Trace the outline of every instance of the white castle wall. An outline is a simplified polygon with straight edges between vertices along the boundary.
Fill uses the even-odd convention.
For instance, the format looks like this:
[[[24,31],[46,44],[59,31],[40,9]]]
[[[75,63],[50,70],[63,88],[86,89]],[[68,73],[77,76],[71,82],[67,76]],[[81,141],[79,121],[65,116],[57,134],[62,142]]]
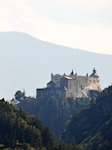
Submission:
[[[72,74],[67,76],[58,74],[55,75],[51,74],[51,81],[55,83],[55,87],[61,88],[59,87],[61,87],[60,82],[60,80],[64,78],[65,77],[67,77],[66,80],[67,80],[67,84],[66,87],[64,87],[66,90],[66,97],[82,97],[83,95],[83,93],[84,92],[86,92],[90,90],[93,90],[100,91],[100,87],[99,76],[95,75],[89,76],[88,75],[84,76],[78,76],[75,74],[76,75]],[[82,92],[82,89],[84,91]]]

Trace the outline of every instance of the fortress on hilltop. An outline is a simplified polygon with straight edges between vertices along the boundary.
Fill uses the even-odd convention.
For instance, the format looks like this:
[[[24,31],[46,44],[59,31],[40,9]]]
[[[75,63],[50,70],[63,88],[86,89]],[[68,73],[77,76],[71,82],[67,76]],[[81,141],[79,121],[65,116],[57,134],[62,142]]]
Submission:
[[[101,88],[100,87],[99,75],[98,75],[96,70],[94,67],[92,74],[90,75],[86,74],[86,76],[81,76],[76,73],[74,74],[73,70],[70,74],[71,75],[62,74],[64,75],[57,74],[55,75],[51,74],[51,80],[48,84],[47,82],[47,87],[42,89],[37,89],[36,94],[36,96],[37,98],[43,95],[43,94],[54,95],[57,93],[59,93],[64,97],[81,98],[88,97],[92,97],[92,95],[98,92],[100,92]]]

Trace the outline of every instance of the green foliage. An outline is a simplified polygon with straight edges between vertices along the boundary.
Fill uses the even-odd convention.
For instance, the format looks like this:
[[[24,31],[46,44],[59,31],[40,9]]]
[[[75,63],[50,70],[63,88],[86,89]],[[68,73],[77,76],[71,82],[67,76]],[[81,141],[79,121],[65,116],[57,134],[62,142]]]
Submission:
[[[75,112],[78,112],[83,109],[87,107],[90,103],[91,102],[87,99],[81,99],[65,98],[60,95],[60,93],[55,94],[57,95],[51,96],[47,93],[43,95],[36,100],[29,100],[21,101],[18,107],[20,107],[29,113],[34,115],[38,115],[41,118],[44,125],[50,127],[57,138],[58,139],[60,139],[61,135],[63,131],[67,126],[69,124],[70,120],[73,116]]]
[[[88,99],[81,99],[63,98],[58,92],[56,95],[52,96],[45,94],[40,97],[36,100],[25,97],[25,100],[20,102],[18,106],[29,112],[30,114],[37,115],[42,119],[43,123],[51,128],[59,140],[60,136],[61,136],[62,140],[68,143],[73,143],[71,144],[67,144],[63,142],[58,143],[54,137],[50,129],[48,128],[43,128],[41,122],[38,118],[32,117],[27,117],[27,113],[23,112],[20,108],[17,113],[9,113],[5,112],[3,115],[1,112],[1,118],[4,118],[4,122],[7,124],[7,122],[5,119],[8,116],[10,116],[11,129],[15,127],[15,119],[17,120],[18,115],[18,121],[16,121],[20,130],[17,138],[14,130],[11,135],[13,140],[10,141],[14,147],[15,141],[17,146],[18,136],[22,140],[19,140],[20,147],[22,142],[22,149],[31,149],[31,147],[36,148],[41,148],[38,150],[95,150],[93,149],[100,150],[112,150],[112,86],[107,87],[109,88],[104,89],[96,100],[95,100],[94,96],[90,102]],[[11,105],[12,108],[8,108],[4,107],[4,111],[7,110],[15,110]],[[6,135],[4,139],[8,141],[9,137]],[[28,140],[30,136],[32,140]],[[62,137],[61,134],[64,129]],[[21,115],[23,117],[20,117],[20,113]],[[5,128],[2,126],[3,130]]]
[[[0,149],[5,150],[63,150],[59,148],[62,147],[60,143],[58,143],[53,134],[49,128],[44,128],[39,118],[37,117],[31,116],[29,115],[24,111],[20,108],[19,110],[7,102],[3,101],[0,101]],[[74,150],[73,146],[71,145],[64,144],[64,150]]]
[[[44,138],[43,134],[45,129],[43,127],[41,122],[38,117],[30,116],[25,112],[21,109],[17,109],[12,106],[12,105],[7,102],[3,101],[0,101],[0,142],[1,142],[0,146],[11,147],[12,149],[15,147],[17,147],[21,149],[28,149],[28,147],[40,148],[44,146],[42,145],[46,146],[44,142]],[[57,143],[53,135],[54,134],[50,134],[49,135],[50,131],[49,129],[46,129],[46,134],[49,134],[48,142],[52,142],[50,143],[51,147],[55,146],[52,144]],[[51,139],[53,139],[53,143],[52,141]],[[49,150],[51,150],[50,148]]]
[[[57,144],[57,143],[50,129],[49,128],[45,128],[43,131],[42,135],[43,139],[43,144],[47,149],[48,150],[56,150],[58,145]]]
[[[25,93],[18,90],[15,94],[14,97],[15,95],[15,99],[20,100],[20,99],[25,97]]]
[[[62,138],[65,142],[72,143],[73,143],[73,137],[77,145],[78,143],[79,145],[75,147],[77,148],[81,148],[87,150],[104,150],[106,149],[111,150],[112,148],[112,85],[104,90],[103,90],[101,94],[96,101],[96,104],[92,104],[91,107],[76,114],[75,115],[72,119],[69,125],[63,134]]]
[[[112,86],[108,86],[110,87],[106,88],[102,91],[102,95],[100,96],[108,96],[112,95]]]

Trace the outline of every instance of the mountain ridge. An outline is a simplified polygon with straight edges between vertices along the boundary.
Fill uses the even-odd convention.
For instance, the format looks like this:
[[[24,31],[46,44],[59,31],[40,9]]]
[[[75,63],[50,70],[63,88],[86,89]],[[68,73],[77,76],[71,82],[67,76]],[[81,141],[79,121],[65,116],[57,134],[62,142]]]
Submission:
[[[112,79],[111,81],[112,72],[109,67],[112,62],[112,57],[111,55],[99,54],[89,52],[81,50],[69,48],[62,46],[57,45],[39,40],[25,33],[13,32],[8,32],[2,33],[4,32],[0,33],[0,60],[1,76],[0,81],[1,85],[0,89],[1,93],[1,98],[4,96],[11,99],[16,91],[25,89],[28,94],[29,95],[33,95],[33,97],[36,93],[35,90],[40,87],[44,87],[49,82],[51,73],[58,74],[56,73],[64,74],[64,73],[68,74],[70,73],[72,69],[79,74],[84,75],[87,73],[91,74],[93,68],[96,67],[97,70],[101,78],[101,80],[102,88],[106,87],[111,84]],[[104,65],[106,66],[104,69]]]
[[[59,44],[53,43],[46,40],[44,40],[37,38],[34,36],[30,34],[24,32],[16,31],[5,31],[7,32],[3,31],[5,32],[0,32],[0,35],[2,33],[3,34],[7,33],[5,34],[10,33],[14,34],[12,33],[17,34],[21,34],[29,36],[35,39],[35,40],[39,40],[39,41],[47,43],[58,46],[71,49],[72,50],[77,50],[83,52],[96,54],[103,55],[112,56],[112,54],[102,53],[97,52],[99,53],[96,52],[90,51],[83,49],[78,48],[74,48],[67,46],[66,46]]]

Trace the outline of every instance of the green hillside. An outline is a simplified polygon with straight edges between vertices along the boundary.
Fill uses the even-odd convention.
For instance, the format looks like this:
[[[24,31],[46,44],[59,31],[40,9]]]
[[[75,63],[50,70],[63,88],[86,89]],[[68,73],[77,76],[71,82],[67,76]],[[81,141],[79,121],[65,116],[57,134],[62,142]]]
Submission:
[[[7,102],[6,102],[3,100],[1,100],[0,103],[0,149],[5,150],[46,150],[63,150],[63,148],[66,150],[73,150],[73,146],[62,143],[58,143],[52,133],[50,129],[48,128],[43,127],[42,123],[41,122],[38,117],[31,116],[27,114],[27,113],[20,109],[18,109],[13,106]]]
[[[29,114],[38,115],[41,119],[44,125],[49,127],[49,129],[50,127],[59,141],[60,138],[62,133],[69,123],[71,118],[73,117],[74,113],[81,111],[83,109],[84,109],[90,105],[90,102],[88,98],[80,99],[76,99],[76,100],[72,98],[65,98],[59,95],[59,93],[55,94],[57,95],[52,96],[45,94],[40,97],[37,99],[31,99],[27,98],[19,102],[18,107],[20,107],[29,113]]]
[[[79,144],[79,147],[83,147],[83,149],[92,150],[111,150],[112,148],[112,86],[109,86],[111,87],[105,89],[101,94],[97,100],[96,104],[94,104],[89,108],[80,112],[74,116],[66,130],[63,134],[62,139],[63,140],[68,143],[72,143]]]

